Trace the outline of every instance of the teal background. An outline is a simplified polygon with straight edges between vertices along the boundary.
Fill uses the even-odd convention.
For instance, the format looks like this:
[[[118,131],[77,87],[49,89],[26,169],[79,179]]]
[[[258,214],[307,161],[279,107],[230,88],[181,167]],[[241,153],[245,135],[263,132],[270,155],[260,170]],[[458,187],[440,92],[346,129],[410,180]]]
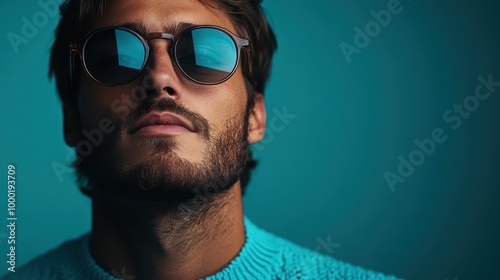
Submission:
[[[289,0],[264,2],[278,38],[279,46],[266,96],[269,121],[277,117],[275,110],[287,112],[296,116],[281,128],[269,129],[265,143],[254,147],[259,163],[244,200],[246,213],[257,224],[294,242],[342,260],[408,279],[498,279],[500,254],[499,183],[499,124],[500,87],[454,131],[443,119],[444,112],[474,93],[480,75],[500,81],[499,1],[401,1],[402,11],[398,14],[348,63],[339,47],[340,42],[353,43],[356,25],[361,28],[374,19],[369,11],[386,9],[388,1],[307,1]],[[8,32],[21,33],[22,17],[31,18],[40,8],[35,1],[2,1],[0,11],[1,110],[0,172],[7,173],[7,164],[12,163],[17,166],[17,266],[65,241],[90,229],[90,201],[78,192],[72,173],[65,173],[59,181],[51,166],[53,162],[65,163],[71,152],[63,142],[61,108],[55,92],[54,83],[47,78],[48,56],[57,17],[50,17],[46,25],[15,53],[7,37]],[[406,158],[416,147],[413,140],[429,138],[434,128],[442,128],[448,137],[403,184],[398,182],[392,192],[383,175],[385,171],[397,172],[399,154]],[[6,226],[0,226],[1,274],[6,270]],[[6,180],[0,195],[0,218],[6,222]],[[332,247],[325,246],[328,240],[336,244]]]

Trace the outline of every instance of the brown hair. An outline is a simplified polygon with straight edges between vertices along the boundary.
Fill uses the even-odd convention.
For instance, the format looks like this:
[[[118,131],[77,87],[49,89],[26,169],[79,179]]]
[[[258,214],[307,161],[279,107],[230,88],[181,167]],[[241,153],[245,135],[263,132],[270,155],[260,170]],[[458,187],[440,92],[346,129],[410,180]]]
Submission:
[[[270,75],[272,57],[277,47],[277,43],[274,32],[267,21],[261,6],[262,0],[198,0],[207,5],[223,11],[227,14],[240,36],[245,37],[250,40],[252,49],[251,65],[251,73],[247,71],[248,67],[244,67],[244,75],[249,99],[247,111],[253,107],[254,94],[258,92],[263,94],[266,83]],[[90,31],[96,19],[102,15],[106,7],[106,0],[65,0],[60,7],[61,18],[55,32],[55,39],[51,51],[49,73],[49,77],[55,76],[58,93],[64,105],[71,109],[76,109],[77,96],[70,81],[70,65],[69,46],[71,41],[81,38]],[[250,179],[250,172],[257,165],[249,150],[250,156],[244,172],[240,178],[243,194]]]

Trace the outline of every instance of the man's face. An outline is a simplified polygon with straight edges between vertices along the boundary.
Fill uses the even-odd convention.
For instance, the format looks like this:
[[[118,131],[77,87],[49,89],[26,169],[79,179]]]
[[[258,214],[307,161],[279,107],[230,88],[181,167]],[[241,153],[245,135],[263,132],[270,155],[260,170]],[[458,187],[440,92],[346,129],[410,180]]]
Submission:
[[[68,143],[73,146],[85,139],[81,132],[99,128],[103,120],[110,119],[115,127],[112,133],[103,133],[105,141],[95,146],[90,156],[83,157],[78,170],[89,178],[92,185],[134,195],[176,197],[188,197],[197,189],[209,186],[218,191],[224,191],[236,182],[246,163],[249,144],[261,140],[264,131],[265,113],[262,97],[256,98],[256,106],[247,111],[248,97],[241,66],[229,80],[217,85],[200,85],[186,78],[175,67],[169,53],[170,40],[158,39],[149,41],[150,53],[146,69],[135,81],[123,86],[109,87],[98,84],[82,73],[78,94],[78,113],[65,114],[65,136]],[[196,0],[122,0],[108,2],[104,13],[95,24],[94,28],[135,24],[143,25],[147,32],[165,32],[165,27],[185,22],[200,25],[216,25],[238,34],[226,15],[221,11],[212,8]],[[155,117],[179,118],[186,125],[149,125]],[[214,180],[223,183],[213,187]]]

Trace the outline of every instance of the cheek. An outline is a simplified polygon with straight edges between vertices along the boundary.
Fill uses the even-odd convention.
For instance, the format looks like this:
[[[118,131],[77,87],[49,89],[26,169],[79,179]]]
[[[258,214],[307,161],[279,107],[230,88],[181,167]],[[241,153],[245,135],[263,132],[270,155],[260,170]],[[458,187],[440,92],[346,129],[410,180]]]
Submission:
[[[200,107],[196,108],[209,122],[214,133],[219,133],[219,131],[224,130],[228,122],[237,119],[241,119],[245,113],[247,102],[247,93],[242,78],[240,82],[232,78],[221,85],[218,85],[214,92],[206,95],[200,96],[197,103]]]
[[[92,82],[86,81],[82,83],[79,95],[79,106],[82,125],[85,127],[96,127],[104,119],[116,120],[128,114],[136,105],[130,97],[131,88],[125,87],[107,87],[105,88]]]

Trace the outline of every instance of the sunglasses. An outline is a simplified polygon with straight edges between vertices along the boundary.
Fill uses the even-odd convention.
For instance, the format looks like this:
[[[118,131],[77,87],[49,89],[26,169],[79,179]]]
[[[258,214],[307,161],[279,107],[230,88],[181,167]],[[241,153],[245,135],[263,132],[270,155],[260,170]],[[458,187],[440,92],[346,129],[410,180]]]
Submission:
[[[167,39],[172,41],[169,51],[171,57],[175,63],[177,69],[187,78],[199,84],[212,85],[221,83],[229,79],[235,72],[239,64],[241,49],[246,49],[249,71],[251,75],[251,56],[249,39],[240,38],[223,28],[216,26],[193,26],[183,31],[175,38],[172,34],[161,32],[148,33],[145,38],[133,30],[122,27],[106,27],[98,29],[78,40],[70,43],[71,58],[70,80],[72,76],[74,56],[78,53],[85,73],[96,82],[106,86],[117,86],[127,84],[135,80],[143,71],[147,63],[150,51],[148,41],[155,39]]]

